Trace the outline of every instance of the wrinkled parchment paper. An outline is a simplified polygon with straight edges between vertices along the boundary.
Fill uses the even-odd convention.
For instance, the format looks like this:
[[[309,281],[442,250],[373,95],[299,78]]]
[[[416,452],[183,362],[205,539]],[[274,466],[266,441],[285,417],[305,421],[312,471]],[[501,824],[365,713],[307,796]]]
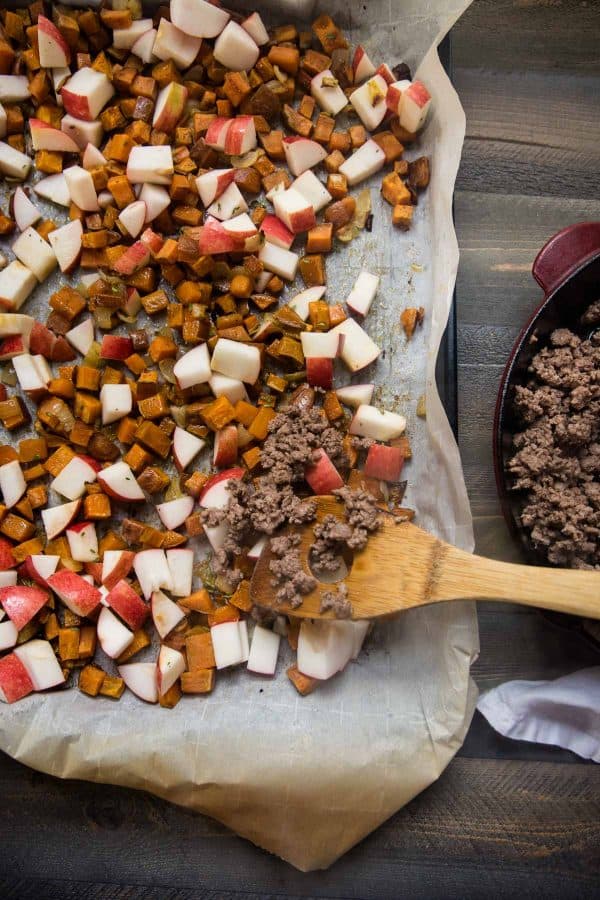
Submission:
[[[473,604],[441,604],[401,615],[396,621],[376,625],[357,662],[312,695],[301,699],[284,674],[292,655],[283,647],[276,679],[262,679],[241,669],[219,673],[215,693],[208,697],[185,697],[173,711],[146,705],[127,691],[119,703],[85,696],[76,690],[33,696],[0,711],[0,748],[25,764],[59,777],[84,779],[142,789],[213,817],[304,871],[327,866],[440,776],[462,742],[475,707],[476,689],[468,670],[478,651],[477,624]],[[344,299],[361,267],[381,275],[381,287],[368,320],[368,330],[385,349],[372,374],[360,373],[360,382],[373,378],[379,386],[375,401],[406,414],[414,457],[406,469],[409,481],[406,502],[417,509],[419,524],[461,547],[473,549],[471,520],[458,451],[435,387],[434,365],[452,298],[458,260],[450,203],[464,135],[464,116],[459,100],[440,64],[435,47],[470,0],[436,0],[424,5],[418,0],[336,0],[321,7],[332,14],[355,43],[362,41],[375,61],[420,63],[419,74],[434,95],[433,113],[418,146],[406,152],[409,159],[423,153],[432,157],[432,183],[420,200],[412,230],[406,234],[392,230],[389,207],[378,196],[381,174],[371,180],[374,228],[328,260],[328,302]],[[408,346],[398,320],[401,309],[412,304],[426,307],[425,323]],[[36,313],[52,288],[42,286],[21,311]],[[427,422],[415,416],[416,402],[427,389]],[[290,8],[302,13],[302,0],[277,5],[283,19]]]

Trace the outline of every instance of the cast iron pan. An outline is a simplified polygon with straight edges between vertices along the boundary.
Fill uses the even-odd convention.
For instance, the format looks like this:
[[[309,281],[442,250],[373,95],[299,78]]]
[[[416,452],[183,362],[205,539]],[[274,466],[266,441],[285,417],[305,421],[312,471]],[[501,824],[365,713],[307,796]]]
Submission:
[[[527,371],[533,355],[546,344],[550,333],[558,327],[567,327],[583,337],[589,337],[590,328],[582,329],[579,318],[592,301],[600,300],[600,222],[578,223],[564,229],[552,237],[540,251],[533,264],[532,273],[544,292],[544,298],[523,329],[514,346],[501,379],[494,418],[494,462],[496,482],[504,517],[526,561],[539,565],[548,565],[547,559],[535,548],[520,521],[523,499],[520,491],[511,490],[511,477],[505,466],[512,453],[513,434],[521,429],[514,407],[514,387],[527,383]],[[552,614],[552,619],[563,626],[569,623],[569,617]]]

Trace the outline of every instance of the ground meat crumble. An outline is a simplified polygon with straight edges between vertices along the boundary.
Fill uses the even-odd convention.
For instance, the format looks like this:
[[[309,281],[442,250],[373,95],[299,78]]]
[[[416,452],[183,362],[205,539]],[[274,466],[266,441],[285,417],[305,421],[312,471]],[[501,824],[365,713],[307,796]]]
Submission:
[[[515,388],[515,405],[525,428],[514,436],[514,454],[507,466],[514,479],[513,488],[525,491],[521,519],[535,547],[544,553],[550,563],[577,568],[600,568],[600,334],[594,334],[586,341],[564,327],[551,333],[549,344],[534,356],[529,369],[531,377],[527,385]],[[582,319],[586,325],[598,324],[600,317],[600,301],[588,308]]]

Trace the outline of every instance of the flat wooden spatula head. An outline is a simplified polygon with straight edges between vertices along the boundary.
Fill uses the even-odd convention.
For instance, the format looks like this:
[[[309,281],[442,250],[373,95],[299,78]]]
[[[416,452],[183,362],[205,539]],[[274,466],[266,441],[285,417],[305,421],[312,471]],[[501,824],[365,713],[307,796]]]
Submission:
[[[431,573],[445,545],[432,536],[407,522],[401,522],[389,514],[382,513],[380,529],[371,535],[364,550],[343,554],[349,571],[342,580],[347,589],[354,619],[377,617],[431,602]],[[324,594],[336,589],[336,583],[318,581],[312,592],[304,596],[302,605],[296,608],[275,602],[278,586],[274,585],[270,564],[276,557],[271,550],[270,541],[256,565],[251,584],[251,599],[255,604],[297,617],[335,618],[334,612],[320,613],[321,601]],[[310,565],[310,549],[314,541],[313,522],[301,529],[301,542],[298,550],[300,563],[305,572],[317,577]],[[344,520],[344,504],[333,497],[317,497],[317,522],[332,514]],[[298,532],[297,528],[287,532]]]

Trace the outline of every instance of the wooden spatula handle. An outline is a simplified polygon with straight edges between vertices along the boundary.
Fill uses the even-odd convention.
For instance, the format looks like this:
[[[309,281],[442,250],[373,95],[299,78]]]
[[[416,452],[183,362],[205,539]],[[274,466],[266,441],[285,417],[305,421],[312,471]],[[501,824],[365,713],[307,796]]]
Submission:
[[[600,618],[600,575],[597,571],[569,570],[505,563],[469,554],[443,543],[437,570],[438,574],[432,587],[431,600],[472,598],[504,601],[593,618]]]

